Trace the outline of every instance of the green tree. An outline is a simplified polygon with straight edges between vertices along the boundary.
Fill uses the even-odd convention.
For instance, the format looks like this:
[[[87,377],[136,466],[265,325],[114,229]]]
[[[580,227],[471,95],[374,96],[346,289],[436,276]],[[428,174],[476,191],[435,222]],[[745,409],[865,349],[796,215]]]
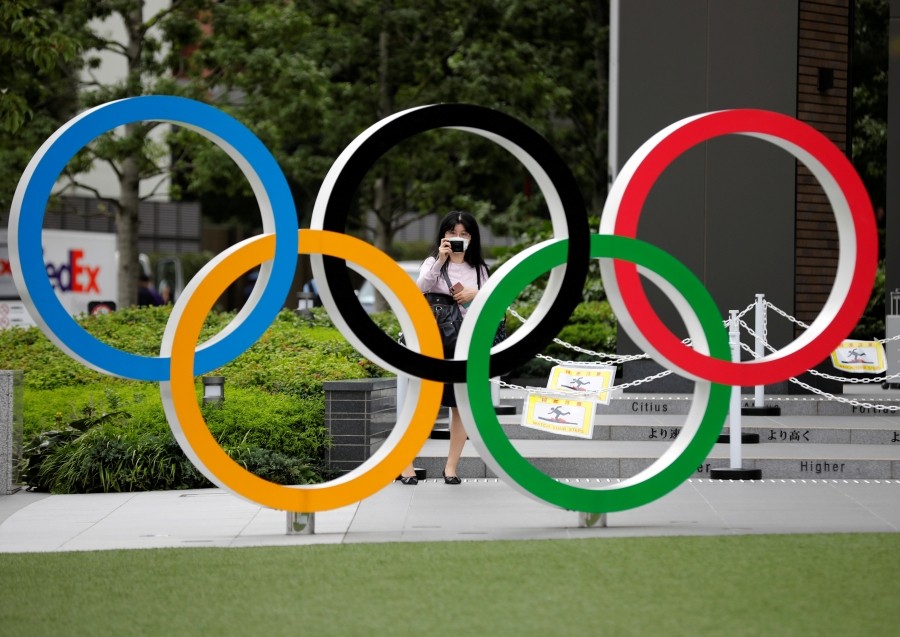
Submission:
[[[536,0],[447,3],[434,0],[298,0],[284,3],[249,2],[217,4],[210,13],[210,36],[203,41],[192,61],[194,76],[205,82],[216,103],[229,110],[256,131],[275,154],[291,182],[305,216],[331,162],[356,135],[381,118],[413,106],[448,101],[482,104],[519,117],[558,144],[595,207],[601,206],[606,188],[605,125],[607,4],[573,0],[547,5]],[[526,171],[503,150],[482,138],[456,131],[437,131],[405,140],[376,163],[359,189],[356,221],[379,248],[389,251],[395,232],[417,218],[456,207],[465,207],[506,231],[519,233],[541,208],[540,198],[530,196]],[[185,181],[188,193],[248,195],[248,187],[213,149],[193,151],[193,166]]]
[[[4,159],[0,173],[0,194],[6,207],[28,160],[52,132],[79,110],[121,98],[150,94],[191,94],[191,85],[180,82],[174,73],[182,64],[183,46],[198,38],[197,12],[209,4],[204,0],[172,0],[169,6],[150,15],[143,0],[57,0],[49,2],[13,0],[0,6],[0,50],[4,52],[3,85],[6,89],[0,96],[0,149]],[[153,178],[160,184],[167,176],[169,151],[164,142],[153,142],[150,132],[160,124],[153,122],[138,122],[94,140],[64,169],[62,194],[76,188],[101,195],[86,184],[81,176],[98,162],[109,163],[120,185],[118,198],[107,202],[115,217],[120,266],[118,274],[119,304],[126,307],[137,300],[138,250],[138,203],[153,193],[140,195],[140,181]],[[110,82],[96,77],[102,53],[123,59],[126,71],[122,79]],[[114,16],[123,22],[126,34],[120,42],[98,29],[99,21]]]
[[[852,87],[852,139],[851,156],[853,164],[862,178],[875,209],[879,235],[879,257],[883,260],[885,253],[885,225],[887,157],[888,69],[889,51],[888,47],[889,5],[887,0],[855,0],[853,44],[851,73]],[[863,338],[880,338],[884,337],[885,295],[885,275],[882,261],[869,303],[854,335]]]
[[[200,16],[201,26],[207,32],[191,55],[185,58],[184,77],[198,87],[213,104],[234,115],[260,137],[276,158],[290,181],[299,208],[310,210],[320,182],[335,156],[332,149],[338,146],[330,114],[344,107],[332,101],[340,96],[340,90],[330,86],[327,73],[302,43],[309,43],[316,35],[310,17],[289,3],[251,2],[218,2],[212,10]],[[235,216],[251,227],[258,227],[257,210],[249,185],[226,154],[206,140],[189,131],[181,130],[176,137],[181,152],[181,160],[176,167],[175,194],[185,197],[201,197],[215,205],[205,207],[205,212],[219,222]]]
[[[80,51],[78,41],[67,28],[66,20],[45,3],[34,0],[10,0],[0,4],[0,85],[3,89],[0,93],[0,209],[9,210],[16,186],[33,153],[53,131],[61,121],[75,112],[75,90],[71,66],[77,59]]]
[[[156,93],[189,94],[191,86],[180,83],[172,72],[180,66],[183,46],[199,37],[196,13],[209,3],[204,0],[173,0],[168,7],[146,17],[144,0],[11,0],[0,5],[0,28],[5,36],[0,40],[3,62],[0,77],[0,171],[0,203],[8,209],[15,186],[32,155],[51,133],[79,110],[116,99]],[[63,193],[75,187],[100,195],[83,182],[82,175],[98,162],[109,163],[120,185],[118,198],[109,202],[109,208],[114,211],[120,263],[118,281],[120,306],[136,302],[138,273],[137,224],[141,181],[155,176],[160,183],[168,169],[168,148],[151,140],[150,132],[160,124],[141,122],[124,126],[124,133],[109,133],[91,143],[65,168]],[[103,53],[124,59],[126,72],[122,79],[108,83],[95,77]],[[121,41],[111,38],[97,28],[100,20],[116,15],[125,26],[126,37]]]
[[[888,36],[889,6],[887,0],[856,0],[854,23],[854,43],[851,74],[853,119],[852,158],[854,164],[864,181],[876,210],[886,206],[887,95],[888,79]]]
[[[69,0],[64,7],[65,12],[74,23],[86,25],[81,35],[85,50],[83,79],[79,87],[80,106],[87,108],[118,99],[150,94],[193,95],[192,86],[179,81],[177,73],[181,67],[183,48],[200,37],[196,14],[209,3],[202,0],[172,0],[168,6],[151,14],[144,0]],[[79,176],[100,161],[110,166],[119,183],[119,196],[108,206],[114,211],[119,257],[118,282],[118,305],[126,306],[137,302],[138,258],[138,207],[140,200],[152,197],[158,186],[166,181],[170,167],[169,152],[165,142],[155,141],[151,133],[161,122],[135,122],[100,137],[83,149],[64,171],[69,186],[92,191],[101,199],[100,193],[79,181]],[[121,79],[110,81],[96,77],[94,72],[101,64],[101,53],[124,61],[125,73]],[[105,35],[95,24],[110,17],[118,18],[125,27],[124,41]],[[141,194],[141,181],[153,179],[156,185],[150,193]]]

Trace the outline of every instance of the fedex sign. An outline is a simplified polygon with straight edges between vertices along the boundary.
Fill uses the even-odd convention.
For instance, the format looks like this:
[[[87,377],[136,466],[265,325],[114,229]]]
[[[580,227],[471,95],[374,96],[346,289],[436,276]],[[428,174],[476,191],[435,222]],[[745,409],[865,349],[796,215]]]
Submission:
[[[84,262],[85,249],[73,249],[68,251],[68,259],[62,263],[56,264],[47,260],[45,256],[47,274],[54,289],[64,292],[81,293],[93,293],[100,294],[101,290],[99,286],[98,279],[102,266],[98,265],[92,266]]]
[[[69,313],[73,315],[87,312],[89,303],[93,301],[115,301],[117,294],[117,264],[115,235],[111,233],[88,232],[64,230],[43,230],[42,235],[43,255],[47,276],[59,300]],[[0,231],[0,301],[15,301],[20,298],[13,280],[6,240],[6,229]]]

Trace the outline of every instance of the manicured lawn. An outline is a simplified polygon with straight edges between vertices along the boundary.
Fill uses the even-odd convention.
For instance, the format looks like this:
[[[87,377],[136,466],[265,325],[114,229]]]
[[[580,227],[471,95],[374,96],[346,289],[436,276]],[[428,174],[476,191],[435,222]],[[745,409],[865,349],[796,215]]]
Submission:
[[[80,635],[302,635],[453,636],[476,635],[722,635],[843,635],[897,635],[900,624],[900,534],[857,534],[718,537],[642,538],[548,541],[374,544],[278,548],[142,550],[53,554],[0,554],[0,635]]]

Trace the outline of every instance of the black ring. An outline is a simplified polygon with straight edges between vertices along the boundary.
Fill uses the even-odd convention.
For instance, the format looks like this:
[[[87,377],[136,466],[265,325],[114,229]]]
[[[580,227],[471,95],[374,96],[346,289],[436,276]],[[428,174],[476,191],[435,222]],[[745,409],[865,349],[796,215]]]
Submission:
[[[488,108],[469,104],[437,104],[414,109],[395,116],[364,140],[347,160],[344,167],[337,176],[326,201],[322,225],[325,230],[345,233],[347,218],[360,184],[372,165],[389,150],[402,141],[418,133],[445,127],[478,129],[503,138],[523,149],[542,167],[556,188],[564,211],[568,233],[568,259],[558,295],[547,311],[543,322],[515,344],[491,356],[490,375],[497,376],[512,370],[540,352],[565,325],[581,298],[589,266],[590,231],[584,202],[577,184],[569,168],[546,139],[518,119]],[[375,355],[411,376],[447,383],[466,381],[466,361],[462,359],[435,359],[406,348],[384,333],[367,314],[356,296],[344,260],[332,257],[322,257],[326,283],[343,318]]]

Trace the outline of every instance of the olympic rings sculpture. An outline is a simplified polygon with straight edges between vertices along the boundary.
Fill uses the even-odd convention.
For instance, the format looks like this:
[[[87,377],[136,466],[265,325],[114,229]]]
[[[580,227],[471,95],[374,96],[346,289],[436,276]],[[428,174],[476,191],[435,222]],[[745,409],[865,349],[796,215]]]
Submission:
[[[491,469],[525,494],[560,508],[600,514],[641,506],[677,488],[709,454],[725,421],[732,386],[775,383],[801,372],[825,358],[850,331],[864,311],[875,276],[877,236],[871,204],[860,179],[844,155],[816,130],[790,117],[766,111],[741,109],[702,114],[678,121],[650,138],[626,163],[608,195],[598,234],[590,234],[585,208],[571,171],[544,138],[515,118],[475,105],[447,104],[415,107],[381,120],[357,137],[339,156],[325,178],[315,203],[310,230],[300,230],[286,179],[269,151],[245,126],[211,106],[172,96],[142,96],[109,103],[84,112],[63,126],[40,147],[23,174],[11,207],[9,241],[13,277],[28,309],[44,333],[70,356],[103,373],[158,382],[168,422],[179,444],[199,470],[216,485],[264,506],[296,512],[326,511],[360,501],[388,485],[416,456],[437,417],[443,382],[454,382],[461,415],[472,442]],[[210,262],[192,279],[172,310],[158,357],[142,357],[117,350],[91,337],[63,310],[45,275],[40,241],[44,209],[56,178],[76,152],[94,138],[118,126],[137,121],[165,121],[190,128],[217,144],[237,163],[251,184],[262,214],[264,233],[229,248]],[[733,363],[717,307],[699,280],[673,256],[636,238],[638,219],[648,192],[664,169],[688,148],[715,137],[732,134],[755,136],[786,150],[809,167],[822,185],[833,208],[838,227],[840,254],[834,286],[823,310],[806,335],[761,361]],[[395,427],[377,453],[358,468],[326,484],[302,486],[279,486],[247,472],[220,448],[205,426],[194,392],[194,377],[226,364],[247,349],[265,331],[285,302],[298,253],[309,254],[323,303],[336,326],[359,351],[387,369],[412,378]],[[437,128],[455,128],[486,137],[512,153],[531,173],[547,201],[555,237],[526,249],[499,268],[472,303],[452,360],[443,360],[440,337],[428,307],[415,284],[386,254],[344,233],[351,197],[374,161],[406,137]],[[489,377],[510,370],[544,347],[565,323],[578,301],[591,258],[598,258],[608,298],[625,332],[659,363],[695,381],[694,398],[681,434],[658,460],[637,475],[605,488],[584,488],[562,483],[538,470],[518,453],[501,429],[490,400]],[[243,273],[259,265],[261,274],[245,307],[220,334],[197,347],[201,325],[220,293]],[[347,266],[370,278],[397,314],[409,348],[398,345],[372,322],[351,290]],[[492,349],[493,328],[522,289],[549,269],[547,289],[530,320],[505,342]],[[658,286],[677,309],[694,343],[685,347],[660,320],[647,300],[639,274]]]

